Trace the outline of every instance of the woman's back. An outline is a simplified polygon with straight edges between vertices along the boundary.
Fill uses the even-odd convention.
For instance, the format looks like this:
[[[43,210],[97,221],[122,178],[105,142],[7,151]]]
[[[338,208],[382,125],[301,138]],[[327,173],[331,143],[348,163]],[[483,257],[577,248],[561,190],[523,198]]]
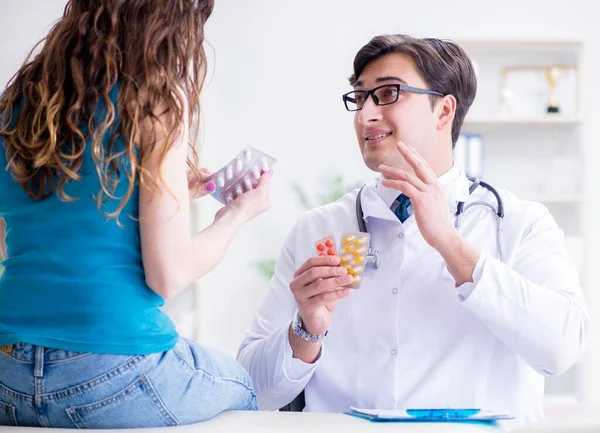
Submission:
[[[188,132],[198,113],[199,95],[206,71],[203,26],[213,10],[213,0],[69,0],[63,17],[50,32],[40,53],[23,65],[0,98],[0,219],[6,222],[7,259],[0,281],[0,425],[89,428],[157,427],[203,421],[224,410],[256,409],[256,400],[248,373],[233,359],[178,336],[171,321],[159,310],[164,298],[172,296],[217,266],[237,232],[245,223],[267,209],[269,176],[264,173],[256,187],[219,211],[213,223],[199,233],[191,233],[188,169],[195,175],[204,194],[208,191],[187,151],[193,150]]]
[[[138,217],[139,187],[135,185],[130,198],[116,220],[106,217],[119,206],[119,198],[126,194],[129,185],[122,176],[115,189],[115,199],[108,199],[99,210],[95,198],[101,189],[101,182],[94,163],[91,147],[88,143],[83,154],[80,180],[67,183],[63,189],[74,201],[64,201],[54,194],[43,200],[32,200],[13,179],[10,172],[0,170],[0,218],[5,219],[8,229],[6,239],[8,258],[4,261],[5,271],[0,277],[0,347],[18,340],[49,347],[59,347],[65,350],[120,354],[141,354],[167,350],[173,347],[177,339],[173,324],[159,308],[165,302],[147,286],[142,263]],[[0,153],[0,166],[7,167],[5,151]],[[118,86],[111,93],[111,99],[116,107]],[[117,139],[114,144],[120,149],[124,148],[123,139]],[[121,156],[121,163],[129,164],[126,154]],[[107,131],[104,143],[108,145],[111,133]],[[101,116],[104,111],[100,104],[98,112]],[[113,126],[118,127],[118,113]]]

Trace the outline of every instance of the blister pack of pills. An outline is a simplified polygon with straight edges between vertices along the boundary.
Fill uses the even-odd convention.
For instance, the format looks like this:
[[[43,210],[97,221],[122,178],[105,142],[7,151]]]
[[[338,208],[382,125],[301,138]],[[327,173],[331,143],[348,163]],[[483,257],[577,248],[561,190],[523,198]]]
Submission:
[[[370,234],[361,232],[348,232],[342,234],[341,242],[339,247],[340,265],[348,270],[348,274],[353,276],[353,282],[345,287],[356,289],[360,287],[364,271],[366,266],[366,262],[370,243]]]
[[[262,173],[268,172],[273,167],[277,161],[270,156],[250,146],[244,149],[229,163],[208,177],[206,181],[213,181],[216,186],[215,191],[210,194],[221,203],[226,205],[231,203],[245,192],[255,188]]]
[[[366,265],[370,242],[370,234],[361,232],[347,232],[342,234],[340,242],[338,243],[339,247],[336,247],[336,243],[333,235],[327,236],[315,242],[315,250],[317,255],[322,256],[328,255],[331,256],[338,255],[340,258],[340,266],[344,267],[353,278],[353,282],[345,286],[349,288],[358,289],[361,284],[363,275]]]
[[[337,254],[336,244],[333,235],[330,235],[315,242],[315,248],[317,255],[322,256],[328,255],[329,256],[333,256]]]

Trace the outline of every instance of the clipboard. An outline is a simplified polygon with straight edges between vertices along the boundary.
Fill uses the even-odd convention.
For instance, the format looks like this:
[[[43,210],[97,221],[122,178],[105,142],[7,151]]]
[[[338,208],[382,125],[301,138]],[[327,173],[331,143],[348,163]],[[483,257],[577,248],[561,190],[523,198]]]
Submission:
[[[484,410],[476,408],[428,408],[393,410],[386,410],[370,409],[350,407],[346,414],[376,422],[466,422],[487,423],[491,424],[503,420],[510,420],[515,418],[506,413],[490,410]]]

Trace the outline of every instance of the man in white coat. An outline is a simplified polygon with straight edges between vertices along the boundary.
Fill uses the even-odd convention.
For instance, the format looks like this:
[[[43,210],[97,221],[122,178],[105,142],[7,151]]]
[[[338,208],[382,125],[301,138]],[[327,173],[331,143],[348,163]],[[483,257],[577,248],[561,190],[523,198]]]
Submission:
[[[374,249],[380,251],[381,267],[366,267],[360,289],[346,288],[352,278],[340,264],[340,257],[316,256],[314,242],[332,233],[337,240],[344,231],[358,231],[356,205],[358,191],[351,192],[336,202],[304,213],[288,236],[279,258],[269,292],[239,350],[238,359],[252,376],[260,409],[273,410],[283,407],[305,390],[306,411],[343,412],[353,407],[385,409],[430,408],[480,408],[507,412],[516,418],[515,426],[541,420],[545,377],[564,373],[580,358],[588,330],[588,317],[576,269],[565,248],[562,232],[547,209],[540,204],[522,200],[505,190],[498,189],[505,215],[497,217],[498,203],[492,192],[480,186],[470,193],[471,182],[454,163],[452,153],[464,119],[476,93],[476,80],[471,61],[463,50],[453,42],[387,34],[373,39],[357,53],[350,83],[354,90],[343,96],[346,109],[354,112],[354,124],[359,147],[367,167],[381,174],[378,180],[361,191],[362,213]],[[459,228],[454,227],[460,201],[466,203]],[[466,207],[476,201],[489,203],[494,209],[484,206]]]

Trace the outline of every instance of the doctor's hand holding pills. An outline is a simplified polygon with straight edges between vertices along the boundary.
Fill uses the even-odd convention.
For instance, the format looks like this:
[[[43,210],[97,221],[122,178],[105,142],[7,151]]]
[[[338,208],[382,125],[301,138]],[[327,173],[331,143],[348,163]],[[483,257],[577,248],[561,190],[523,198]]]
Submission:
[[[297,269],[289,286],[297,305],[298,311],[289,333],[294,356],[308,363],[314,362],[320,353],[321,341],[331,324],[332,316],[338,302],[350,294],[351,288],[343,287],[353,282],[353,278],[346,269],[340,266],[340,258],[334,255],[324,255],[310,258]]]

